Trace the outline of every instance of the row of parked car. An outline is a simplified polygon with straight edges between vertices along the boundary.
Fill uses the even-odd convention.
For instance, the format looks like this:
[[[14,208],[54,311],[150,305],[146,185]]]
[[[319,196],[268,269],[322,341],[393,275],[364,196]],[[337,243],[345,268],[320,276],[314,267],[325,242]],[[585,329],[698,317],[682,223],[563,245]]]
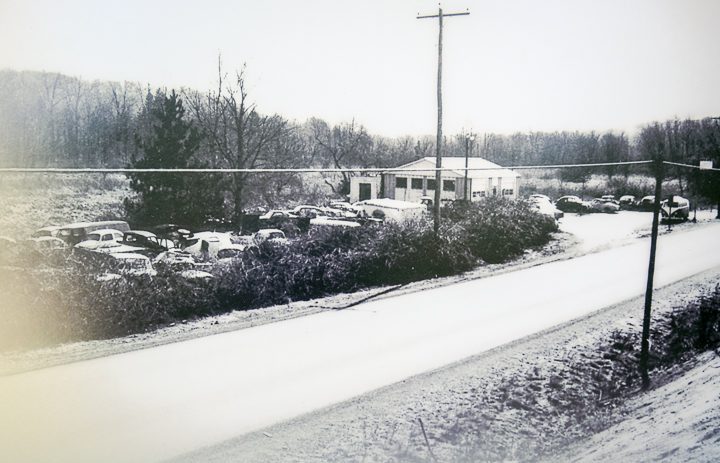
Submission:
[[[561,197],[553,202],[548,196],[539,194],[534,194],[529,197],[531,208],[543,214],[554,217],[556,219],[563,217],[565,212],[582,213],[591,213],[595,212],[608,213],[614,213],[621,209],[619,203],[612,198],[607,197],[595,198],[589,201],[585,201],[578,197],[570,195]]]
[[[381,222],[379,218],[369,216],[361,203],[352,204],[342,201],[335,201],[326,206],[300,205],[290,209],[273,209],[265,212],[259,216],[260,223],[275,223],[289,220],[304,219],[309,220],[308,224],[314,226],[330,226],[357,227],[365,224],[369,222]]]
[[[569,195],[558,198],[553,205],[560,211],[564,212],[583,213],[601,212],[606,213],[615,213],[621,210],[654,211],[655,196],[647,196],[637,199],[632,195],[622,195],[617,201],[613,195],[604,195],[600,198],[595,198],[589,201],[582,200],[579,196]],[[661,215],[664,221],[685,221],[689,218],[690,203],[687,199],[676,195],[663,199],[660,205]],[[531,195],[535,196],[545,196],[543,195]]]
[[[170,224],[154,227],[153,231],[141,230],[132,230],[126,221],[77,222],[62,226],[44,227],[34,232],[28,241],[41,255],[59,254],[82,262],[91,271],[95,271],[99,281],[118,279],[123,276],[156,275],[158,270],[175,272],[187,279],[209,279],[214,277],[210,271],[214,263],[226,261],[235,258],[252,246],[257,246],[266,241],[283,244],[287,242],[284,232],[277,229],[262,229],[249,236],[242,236],[212,231],[193,232],[180,226]]]

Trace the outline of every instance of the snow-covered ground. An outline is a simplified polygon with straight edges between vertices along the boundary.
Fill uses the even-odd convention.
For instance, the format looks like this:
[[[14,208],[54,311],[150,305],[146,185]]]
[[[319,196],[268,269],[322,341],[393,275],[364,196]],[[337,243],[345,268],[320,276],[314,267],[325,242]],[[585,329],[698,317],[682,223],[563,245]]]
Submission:
[[[578,237],[579,241],[579,249],[581,253],[593,252],[631,242],[637,238],[648,234],[652,224],[652,214],[647,212],[629,211],[621,211],[615,214],[608,214],[600,213],[579,215],[574,213],[568,213],[558,222],[561,230]],[[715,219],[717,211],[709,210],[698,210],[697,215],[697,221],[702,223]],[[672,224],[671,229],[676,230],[682,230],[691,227],[691,222]],[[668,233],[668,225],[661,225],[659,230],[663,234]]]
[[[0,397],[10,402],[0,419],[0,446],[12,461],[116,461],[157,460],[230,438],[450,363],[638,295],[643,293],[648,244],[644,241],[630,246],[469,282],[364,304],[351,310],[327,312],[270,325],[100,359],[0,378]],[[660,286],[720,265],[720,255],[706,251],[720,246],[719,224],[662,237],[658,259],[656,282]]]
[[[717,374],[709,367],[700,379],[675,376],[680,401],[691,413],[677,415],[678,407],[670,407],[664,419],[644,418],[645,411],[653,409],[655,415],[664,415],[665,400],[673,401],[672,394],[656,394],[660,387],[641,394],[626,407],[612,401],[595,411],[573,405],[584,396],[591,405],[599,396],[591,377],[578,374],[578,366],[606,361],[597,347],[607,345],[614,330],[638,332],[642,324],[642,296],[583,318],[428,373],[417,376],[328,408],[185,455],[177,461],[207,463],[234,461],[271,463],[298,462],[308,463],[378,461],[414,462],[433,461],[418,420],[423,420],[431,449],[440,462],[472,463],[480,461],[573,461],[576,455],[585,457],[585,461],[635,462],[668,460],[666,452],[676,447],[684,448],[673,461],[720,462],[720,444],[712,439],[712,425],[720,416],[714,401],[706,396],[713,390],[702,385],[715,375],[710,385],[717,383]],[[654,315],[667,314],[693,301],[719,280],[720,268],[655,291]],[[655,432],[666,440],[660,446],[647,448],[646,455],[623,453],[621,446],[632,442],[639,448]],[[628,435],[618,428],[606,434],[606,439],[588,441],[583,438],[610,423],[618,423],[628,419],[632,433]],[[665,383],[672,376],[651,374],[652,385]],[[603,450],[606,445],[619,451],[618,456]],[[703,417],[699,420],[685,420],[688,416]],[[640,420],[644,426],[632,425],[634,420]],[[699,450],[692,442],[703,441]]]
[[[640,395],[624,405],[622,412],[626,417],[623,421],[571,447],[561,456],[556,456],[553,461],[564,460],[578,462],[616,461],[625,462],[659,461],[666,462],[717,462],[720,457],[720,356],[714,352],[707,352],[695,360],[697,366],[663,386]]]

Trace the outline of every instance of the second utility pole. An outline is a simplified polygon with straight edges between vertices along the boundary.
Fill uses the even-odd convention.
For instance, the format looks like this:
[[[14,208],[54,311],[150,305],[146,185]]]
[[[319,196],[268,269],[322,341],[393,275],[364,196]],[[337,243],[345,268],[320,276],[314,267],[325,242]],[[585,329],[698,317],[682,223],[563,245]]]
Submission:
[[[437,94],[438,109],[436,151],[436,165],[435,186],[433,207],[434,215],[434,231],[437,236],[439,232],[440,222],[440,214],[442,183],[442,155],[441,151],[442,143],[442,45],[443,17],[469,15],[470,12],[444,14],[440,7],[437,15],[417,16],[417,19],[434,18],[438,18],[439,22],[438,55]]]

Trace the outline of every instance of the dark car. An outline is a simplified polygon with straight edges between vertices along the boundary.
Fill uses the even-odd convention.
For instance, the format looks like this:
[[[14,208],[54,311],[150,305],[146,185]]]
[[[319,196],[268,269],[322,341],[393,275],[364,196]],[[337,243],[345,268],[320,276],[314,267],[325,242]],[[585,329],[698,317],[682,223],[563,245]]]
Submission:
[[[570,196],[564,196],[556,200],[555,205],[557,208],[564,212],[587,212],[590,208],[589,204],[585,202],[577,196],[568,195]]]
[[[652,212],[654,210],[655,198],[653,195],[649,195],[644,197],[638,202],[637,207],[639,210],[644,211]]]
[[[636,206],[637,202],[634,195],[624,195],[619,198],[619,202],[621,209],[629,210],[630,209],[634,209]]]
[[[177,247],[180,242],[189,239],[193,234],[191,230],[186,226],[175,224],[162,224],[152,228],[152,230],[159,239],[167,239],[173,241]]]
[[[159,238],[153,233],[145,231],[135,230],[131,231],[123,232],[123,236],[119,243],[123,245],[136,247],[146,249],[150,254],[154,254],[156,255],[169,249],[175,247],[174,242],[171,240],[163,238]]]

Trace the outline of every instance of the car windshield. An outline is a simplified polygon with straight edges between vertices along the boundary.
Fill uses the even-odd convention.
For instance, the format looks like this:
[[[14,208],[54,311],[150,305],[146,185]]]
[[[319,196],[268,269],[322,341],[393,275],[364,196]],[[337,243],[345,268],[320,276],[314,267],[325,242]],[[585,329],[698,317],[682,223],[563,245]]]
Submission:
[[[96,233],[91,233],[86,236],[85,239],[89,241],[100,241],[101,239],[101,235]]]

